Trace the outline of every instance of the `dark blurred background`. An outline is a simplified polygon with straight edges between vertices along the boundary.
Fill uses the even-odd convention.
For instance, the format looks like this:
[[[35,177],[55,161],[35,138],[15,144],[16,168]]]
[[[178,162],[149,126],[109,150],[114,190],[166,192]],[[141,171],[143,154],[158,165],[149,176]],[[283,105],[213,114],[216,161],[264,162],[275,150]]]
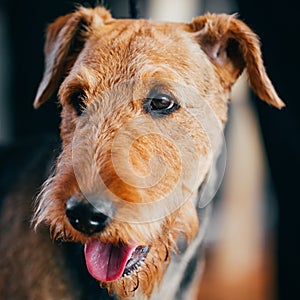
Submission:
[[[275,292],[272,297],[282,300],[293,299],[300,294],[300,285],[298,281],[300,268],[300,199],[298,190],[300,166],[300,120],[299,74],[300,66],[298,54],[298,39],[300,35],[300,19],[298,13],[297,1],[259,0],[223,1],[212,0],[208,1],[192,1],[199,4],[198,9],[194,11],[194,17],[209,10],[220,12],[225,11],[231,13],[238,12],[240,17],[261,37],[263,55],[267,71],[279,94],[286,104],[286,108],[280,111],[261,102],[252,94],[251,103],[258,117],[272,186],[275,202],[269,205],[277,208],[277,217],[273,230],[275,243],[272,249],[275,255],[274,268],[275,279],[273,286]],[[6,193],[7,173],[13,171],[9,159],[17,161],[22,153],[22,146],[48,136],[58,135],[59,111],[55,97],[43,105],[37,111],[33,109],[32,103],[43,72],[43,46],[46,26],[59,16],[74,10],[75,4],[94,5],[95,1],[37,0],[1,0],[0,5],[0,163],[1,178],[0,196]],[[129,17],[128,1],[107,0],[104,4],[109,8],[115,17]],[[147,17],[151,1],[139,0],[137,4],[140,17]],[[31,156],[28,149],[26,160]]]

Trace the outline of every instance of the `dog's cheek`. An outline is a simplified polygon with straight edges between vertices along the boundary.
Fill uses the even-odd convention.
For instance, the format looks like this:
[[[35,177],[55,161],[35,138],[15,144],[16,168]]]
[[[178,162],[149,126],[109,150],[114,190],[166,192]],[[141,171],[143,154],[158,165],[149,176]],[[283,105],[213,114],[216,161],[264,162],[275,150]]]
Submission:
[[[61,113],[60,133],[64,147],[67,145],[72,143],[73,138],[76,127],[76,115],[72,108],[68,106],[63,106]]]

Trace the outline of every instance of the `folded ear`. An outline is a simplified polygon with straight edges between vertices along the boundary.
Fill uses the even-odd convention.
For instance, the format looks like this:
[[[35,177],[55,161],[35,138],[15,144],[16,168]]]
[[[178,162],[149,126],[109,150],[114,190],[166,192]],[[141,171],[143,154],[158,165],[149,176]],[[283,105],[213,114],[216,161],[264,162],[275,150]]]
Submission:
[[[56,90],[75,62],[85,43],[94,24],[96,26],[111,18],[111,16],[109,12],[103,8],[99,7],[94,9],[81,8],[75,12],[58,18],[47,29],[46,39],[44,51],[45,57],[45,68],[42,80],[38,89],[34,103],[34,107],[37,108],[49,98]]]
[[[283,102],[278,96],[265,70],[263,62],[258,38],[254,32],[243,22],[235,18],[235,15],[217,14],[206,14],[206,15],[196,18],[189,24],[191,29],[195,34],[196,40],[217,68],[218,72],[222,78],[223,82],[230,87],[236,80],[246,67],[251,87],[254,91],[261,99],[278,108],[285,106]]]

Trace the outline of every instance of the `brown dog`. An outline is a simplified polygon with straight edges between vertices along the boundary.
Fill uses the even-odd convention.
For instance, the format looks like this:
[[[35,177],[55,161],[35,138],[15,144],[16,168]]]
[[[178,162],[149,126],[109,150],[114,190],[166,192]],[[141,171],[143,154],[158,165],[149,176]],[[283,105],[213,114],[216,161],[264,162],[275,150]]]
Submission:
[[[42,223],[48,225],[55,240],[63,240],[62,246],[51,242],[45,228],[40,228],[34,234],[22,220],[29,220],[30,186],[24,183],[24,189],[6,199],[2,223],[6,231],[1,233],[1,294],[7,299],[103,299],[107,298],[128,299],[195,299],[201,267],[198,250],[204,234],[210,207],[208,203],[215,190],[215,177],[211,175],[221,144],[221,134],[227,118],[227,108],[232,86],[244,69],[248,72],[250,85],[260,98],[279,108],[285,106],[276,93],[264,69],[258,38],[244,23],[233,16],[209,14],[196,18],[189,24],[153,22],[145,20],[115,20],[103,7],[92,9],[80,8],[76,12],[57,19],[48,29],[45,49],[46,63],[45,72],[34,103],[36,109],[57,90],[62,110],[61,134],[62,150],[56,162],[54,172],[45,183],[36,203],[33,221],[35,227]],[[12,208],[12,201],[19,209]],[[15,224],[11,229],[8,224]]]

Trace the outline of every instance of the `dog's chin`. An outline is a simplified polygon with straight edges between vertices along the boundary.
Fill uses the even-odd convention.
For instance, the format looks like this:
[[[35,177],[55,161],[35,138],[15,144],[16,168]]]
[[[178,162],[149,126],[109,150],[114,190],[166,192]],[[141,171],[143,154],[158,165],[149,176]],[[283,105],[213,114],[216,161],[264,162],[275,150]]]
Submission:
[[[86,266],[88,271],[92,277],[103,283],[115,281],[123,277],[130,277],[141,269],[148,254],[150,247],[146,245],[129,244],[119,243],[117,245],[110,243],[105,243],[98,240],[93,240],[85,244],[84,250]]]

